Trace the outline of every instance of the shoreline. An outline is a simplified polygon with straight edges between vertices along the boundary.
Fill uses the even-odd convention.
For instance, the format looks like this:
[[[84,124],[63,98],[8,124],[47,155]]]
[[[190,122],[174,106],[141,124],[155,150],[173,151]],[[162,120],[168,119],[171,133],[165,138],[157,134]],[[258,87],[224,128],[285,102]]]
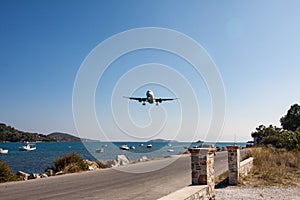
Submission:
[[[189,156],[191,154],[179,154],[177,155],[173,155],[166,157],[159,158],[155,158],[145,161],[136,162],[132,162],[126,165],[121,165],[113,167],[103,168],[98,168],[93,170],[89,170],[72,173],[68,173],[50,176],[43,178],[37,178],[25,180],[13,181],[6,182],[0,183],[0,187],[1,185],[14,184],[21,184],[36,181],[42,181],[42,180],[46,181],[51,179],[62,178],[72,176],[79,176],[83,174],[90,173],[98,173],[99,171],[108,170],[113,170],[126,173],[141,173],[139,172],[135,172],[131,171],[131,172],[124,170],[124,168],[130,168],[130,166],[139,165],[145,165],[162,161],[166,161],[170,160],[171,162],[167,163],[169,164],[172,163],[181,157],[185,156]]]
[[[49,166],[53,166],[53,162],[58,158],[68,154],[74,152],[78,153],[82,158],[87,160],[94,161],[99,160],[104,162],[110,160],[114,160],[117,155],[124,154],[133,162],[139,159],[143,156],[147,156],[148,159],[162,158],[166,156],[175,155],[186,151],[185,146],[189,145],[189,143],[173,143],[171,147],[167,146],[167,144],[161,143],[153,143],[153,148],[148,150],[145,146],[143,147],[139,146],[138,147],[139,143],[128,143],[128,146],[133,146],[137,147],[133,150],[126,151],[118,149],[120,148],[118,147],[125,143],[121,142],[116,144],[110,144],[106,147],[102,147],[107,143],[90,142],[83,144],[79,142],[74,142],[70,143],[66,142],[42,142],[36,144],[37,150],[30,152],[23,152],[19,151],[19,146],[21,146],[21,143],[3,143],[0,146],[9,151],[8,154],[0,154],[0,159],[9,165],[13,172],[15,173],[20,170],[29,173],[44,173],[45,167]],[[96,153],[95,150],[103,148],[104,152],[100,153]],[[227,143],[216,144],[222,146],[227,146]],[[167,150],[172,149],[171,152]]]

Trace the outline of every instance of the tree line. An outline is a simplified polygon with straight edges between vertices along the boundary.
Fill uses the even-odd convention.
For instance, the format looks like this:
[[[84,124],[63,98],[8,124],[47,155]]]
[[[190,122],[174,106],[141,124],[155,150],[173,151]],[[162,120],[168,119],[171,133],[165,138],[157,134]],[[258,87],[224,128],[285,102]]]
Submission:
[[[277,148],[284,148],[288,150],[300,150],[300,106],[297,104],[293,104],[287,112],[287,114],[282,117],[281,116],[280,122],[282,127],[278,127],[271,125],[270,124],[267,128],[265,125],[261,125],[257,127],[255,131],[251,133],[252,138],[253,137],[255,146],[256,145],[271,145]]]
[[[45,135],[36,133],[32,133],[20,131],[14,128],[15,127],[7,126],[6,124],[0,123],[0,142],[6,142],[4,141],[15,142],[21,142],[26,141],[30,142],[43,141],[45,142],[56,141],[56,140]]]

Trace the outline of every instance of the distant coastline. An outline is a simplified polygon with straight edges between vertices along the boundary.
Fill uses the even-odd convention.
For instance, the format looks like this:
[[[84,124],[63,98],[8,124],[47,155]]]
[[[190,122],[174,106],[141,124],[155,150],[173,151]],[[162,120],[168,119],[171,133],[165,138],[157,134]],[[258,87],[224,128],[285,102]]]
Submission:
[[[45,135],[47,134],[33,133],[29,132],[21,131],[9,125],[0,122],[0,142],[100,142],[99,140],[95,140],[86,138],[81,138],[77,137],[72,134],[59,132],[55,132]],[[174,143],[178,142],[185,143],[217,143],[215,142],[211,142],[207,141],[199,140],[193,142],[181,141],[171,140],[158,138],[160,139],[153,139],[148,141],[144,141],[142,142],[151,143]],[[122,142],[120,141],[101,141],[104,142]],[[231,143],[233,142],[228,142],[222,141],[225,143]],[[138,142],[136,141],[126,141],[129,142]],[[239,143],[244,143],[242,142],[236,142]]]
[[[179,141],[173,140],[159,139],[153,139],[146,142],[149,143],[155,142],[156,143],[157,142],[166,143],[170,143],[173,142],[171,143],[177,142]]]
[[[76,142],[87,141],[86,139],[82,139],[78,137],[74,136],[70,134],[57,132],[51,133],[47,135],[37,133],[33,133],[21,131],[11,126],[7,125],[4,123],[0,123],[0,142]]]

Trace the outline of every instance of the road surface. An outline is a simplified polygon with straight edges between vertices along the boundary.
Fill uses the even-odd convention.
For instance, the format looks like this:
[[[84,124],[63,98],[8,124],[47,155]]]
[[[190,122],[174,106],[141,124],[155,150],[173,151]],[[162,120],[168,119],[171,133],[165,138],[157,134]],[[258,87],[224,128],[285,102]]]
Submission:
[[[0,200],[35,199],[49,199],[53,200],[66,199],[73,199],[71,200],[81,199],[141,199],[145,200],[156,199],[164,196],[179,189],[191,184],[190,155],[184,155],[177,158],[169,158],[141,163],[124,166],[117,168],[106,169],[80,173],[59,176],[27,181],[6,183],[0,184]],[[216,176],[227,170],[227,152],[218,152],[215,158],[215,166]],[[156,166],[160,166],[164,162],[168,162],[172,159],[176,161],[162,169],[145,173],[127,173],[119,170],[133,171],[137,171],[141,169],[146,170]]]

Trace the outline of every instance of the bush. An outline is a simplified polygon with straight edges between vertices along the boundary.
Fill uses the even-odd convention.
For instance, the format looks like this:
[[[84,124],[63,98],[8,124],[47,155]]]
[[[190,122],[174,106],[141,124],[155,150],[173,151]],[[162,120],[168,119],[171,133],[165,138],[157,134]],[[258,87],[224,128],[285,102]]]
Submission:
[[[55,160],[54,163],[57,172],[58,171],[62,171],[65,173],[71,173],[83,171],[88,170],[88,166],[80,156],[74,152],[71,153]]]
[[[96,162],[98,166],[98,168],[103,169],[108,168],[110,167],[106,164],[98,160]]]
[[[295,131],[284,130],[271,125],[268,128],[262,125],[255,129],[257,130],[251,134],[254,139],[256,145],[264,145],[266,146],[271,145],[277,148],[284,148],[288,150],[300,150],[300,127]]]
[[[1,161],[0,162],[0,183],[11,181],[15,181],[19,179],[12,173],[12,172],[10,168],[5,162]]]

